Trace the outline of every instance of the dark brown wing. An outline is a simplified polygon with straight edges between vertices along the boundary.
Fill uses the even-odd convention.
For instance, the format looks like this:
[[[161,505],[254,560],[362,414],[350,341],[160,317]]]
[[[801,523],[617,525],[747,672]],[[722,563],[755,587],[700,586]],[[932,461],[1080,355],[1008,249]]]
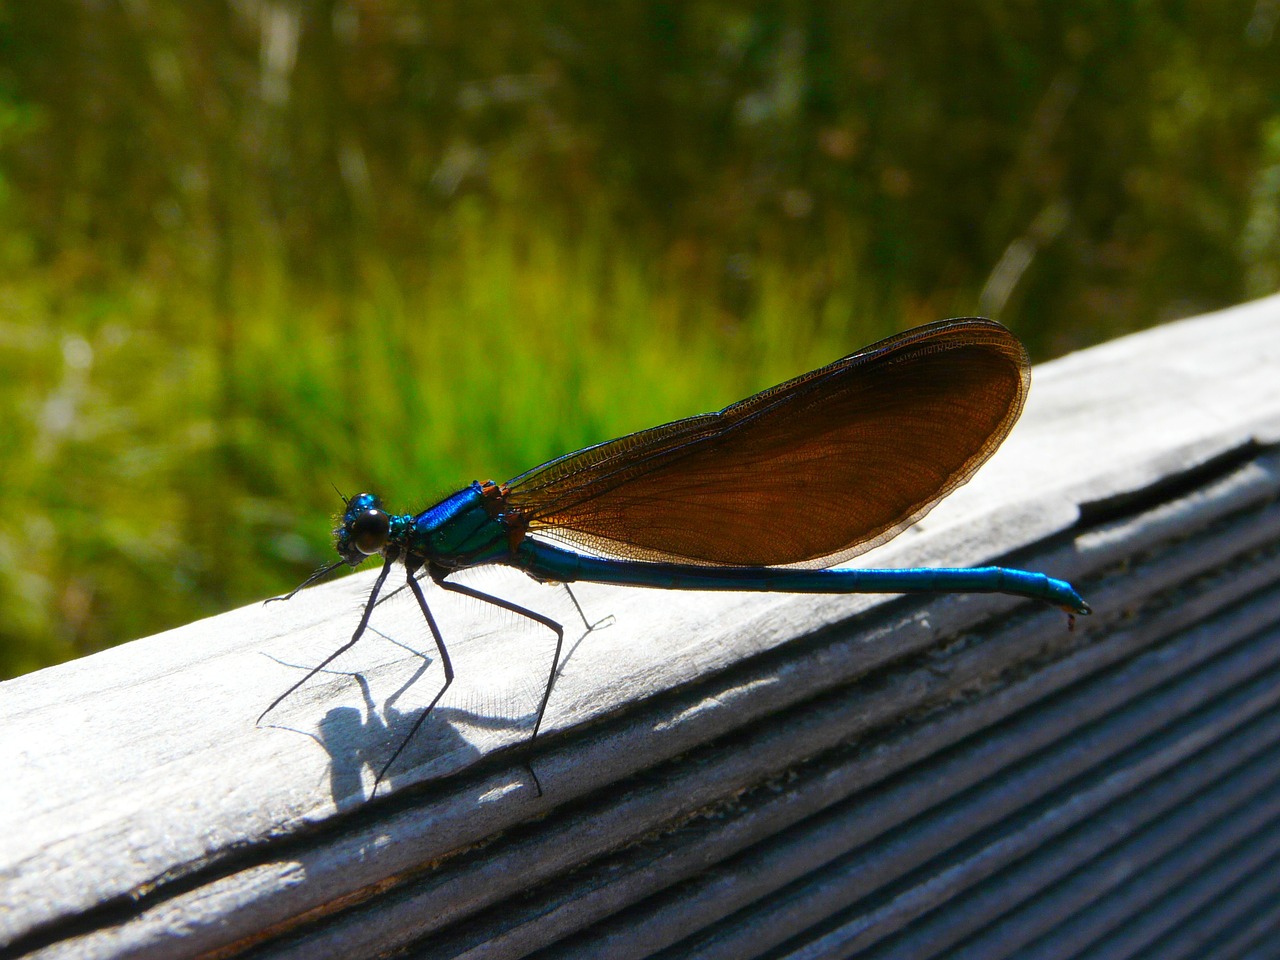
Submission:
[[[1031,376],[1024,347],[1004,326],[986,319],[940,321],[908,331],[714,413],[669,423],[571,453],[511,480],[506,506],[526,518],[531,531],[601,555],[713,565],[830,566],[892,538],[970,477],[1007,436],[1023,407]]]

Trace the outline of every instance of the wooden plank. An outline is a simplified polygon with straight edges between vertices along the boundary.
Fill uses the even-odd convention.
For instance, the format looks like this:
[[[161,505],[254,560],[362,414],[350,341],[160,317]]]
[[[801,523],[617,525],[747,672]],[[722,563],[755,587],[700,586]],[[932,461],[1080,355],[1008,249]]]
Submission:
[[[1224,648],[1258,617],[1254,610],[1236,618],[1242,626],[1218,625],[1209,641],[1196,636],[1184,655],[1139,659],[1107,683],[1105,695],[1092,690],[1022,724],[1000,718],[1132,653],[1151,640],[1143,631],[1124,632],[1036,673],[997,696],[974,701],[846,765],[836,767],[769,799],[759,806],[735,801],[734,818],[713,817],[704,831],[682,828],[631,859],[625,854],[575,872],[572,882],[560,880],[546,897],[528,897],[499,911],[504,933],[484,932],[485,956],[515,956],[608,913],[620,903],[638,901],[816,813],[865,784],[873,784],[993,723],[1002,733],[940,767],[928,766],[918,778],[851,811],[836,835],[818,840],[814,848],[829,852],[868,840],[987,776],[1169,677],[1170,673]],[[625,798],[610,797],[544,827],[538,837],[486,850],[487,858],[439,879],[404,886],[396,903],[342,919],[352,939],[367,943],[385,925],[401,931],[427,916],[439,922],[455,899],[495,898],[538,889],[556,869],[555,856],[581,857],[619,847],[632,852],[637,831],[696,813],[715,797],[734,797],[793,758],[830,747],[854,729],[889,724],[923,700],[962,694],[1032,639],[1024,622],[1021,628],[992,636],[943,663],[932,658],[924,669],[896,674],[892,680],[802,705],[793,715],[715,750],[701,749],[689,764],[627,787]],[[749,887],[785,882],[775,870],[746,885],[740,878],[702,903],[694,888],[681,888],[681,909],[698,912],[698,918],[735,911]],[[644,941],[649,930],[669,938],[678,934],[676,919],[665,913],[657,923],[638,918],[622,936],[629,949]],[[1275,566],[1255,578],[1232,578],[1229,595],[1240,596],[1278,576]],[[334,956],[313,940],[302,940],[287,956]],[[434,955],[449,956],[456,943],[433,934]],[[496,937],[520,952],[496,953]],[[609,951],[590,945],[579,955],[590,956]],[[1069,771],[1071,763],[1057,756],[1054,767]],[[1085,749],[1080,759],[1092,763],[1093,753]]]
[[[1276,706],[1280,693],[1260,681],[1203,718],[1194,717],[1142,749],[1134,747],[1253,671],[1259,648],[1280,659],[1280,651],[1263,644],[1238,651],[1206,677],[1196,672],[1149,699],[1107,715],[1107,707],[1157,685],[1181,659],[1161,651],[1139,659],[1058,701],[1049,712],[1034,712],[999,729],[999,736],[950,753],[939,763],[926,763],[863,800],[847,802],[777,842],[757,845],[747,857],[682,887],[672,904],[652,903],[595,938],[582,938],[556,955],[576,958],[645,956],[679,938],[671,926],[685,915],[696,914],[696,926],[705,926],[708,918],[726,918],[724,924],[680,945],[682,957],[746,957],[799,933],[810,924],[882,888],[888,888],[941,853],[1011,816],[1021,807],[1089,772],[1091,767],[1127,748],[1137,753],[1130,770],[1104,777],[1090,790],[1072,792],[1060,811],[1040,815],[1055,821],[1051,829],[1066,829],[1124,792],[1179,763],[1214,738]],[[951,863],[947,876],[908,890],[886,904],[872,899],[867,914],[853,921],[856,944],[873,943],[908,922],[938,893],[938,883],[964,883],[962,864]],[[1073,735],[1064,752],[1040,751],[1044,742],[1063,729]],[[999,858],[1028,852],[1002,836],[994,855]],[[1257,748],[1232,745],[1228,763],[1239,763]],[[1027,834],[1029,843],[1043,843],[1050,828],[1043,823]],[[991,870],[990,855],[981,853],[970,870]],[[817,871],[814,862],[837,861],[840,866]],[[1191,635],[1185,644],[1197,647],[1205,638]],[[1094,685],[1111,695],[1096,696]]]
[[[823,660],[770,661],[802,639],[883,606],[884,598],[699,595],[584,586],[579,594],[591,615],[613,614],[615,622],[571,647],[551,705],[536,766],[546,794],[537,798],[519,758],[502,750],[523,741],[551,650],[548,637],[484,606],[432,593],[460,677],[436,715],[394,769],[385,802],[367,803],[373,773],[440,680],[432,649],[403,595],[381,606],[374,623],[380,632],[334,667],[362,675],[329,674],[298,691],[260,729],[253,720],[274,697],[349,635],[371,582],[371,572],[307,591],[286,604],[256,605],[9,682],[0,701],[0,757],[14,780],[0,810],[11,827],[1,839],[0,943],[58,956],[182,956],[229,947],[290,926],[303,914],[364,898],[437,861],[543,815],[562,816],[562,806],[906,656],[926,653],[944,638],[1017,604],[997,597],[913,601],[851,625],[840,647],[823,647]],[[1013,437],[976,479],[898,541],[862,559],[868,566],[977,562],[1063,534],[1089,506],[1139,490],[1246,445],[1280,441],[1280,297],[1116,341],[1037,369],[1029,407]],[[1144,526],[1052,548],[1039,557],[1057,575],[1077,578],[1133,552],[1136,542],[1189,522],[1186,507],[1143,520]],[[470,582],[573,623],[566,597],[510,571],[484,571]],[[576,823],[577,834],[531,847],[526,858],[542,863],[592,848],[591,824]],[[1264,479],[1245,470],[1211,500],[1220,514]],[[1035,619],[1034,634],[1073,644],[1062,617],[1046,610]],[[1123,590],[1102,601],[1097,624],[1124,608]],[[624,843],[627,815],[617,809],[609,844]],[[924,680],[914,673],[897,703],[912,703]],[[475,904],[460,898],[439,910],[461,919]],[[659,795],[635,827],[647,830],[662,809]],[[691,679],[722,676],[725,683],[688,693]],[[702,785],[709,803],[733,778]],[[743,782],[761,774],[764,764],[739,772]]]

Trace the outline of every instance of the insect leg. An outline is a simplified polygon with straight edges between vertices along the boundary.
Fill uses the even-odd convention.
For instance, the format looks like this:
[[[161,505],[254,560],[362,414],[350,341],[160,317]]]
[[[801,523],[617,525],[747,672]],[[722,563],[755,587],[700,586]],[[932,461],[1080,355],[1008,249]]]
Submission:
[[[454,680],[454,670],[440,630],[434,617],[430,610],[416,574],[422,563],[406,557],[407,582],[419,605],[431,632],[438,650],[445,675],[445,682],[431,702],[416,720],[410,730],[378,773],[372,793],[376,793],[388,770],[413,738]]]
[[[564,631],[563,625],[552,619],[514,603],[461,584],[441,579],[435,580],[442,588],[489,603],[542,624],[555,633],[556,639],[555,656],[552,663],[547,685],[535,719],[534,729],[530,739],[535,739],[539,731],[556,677],[563,647]]]
[[[357,643],[366,629],[373,609],[395,558],[388,557],[385,561],[364,608],[362,616],[350,640],[337,649],[311,670],[301,679],[291,686],[268,706],[258,718],[258,723],[285,699],[322,670],[330,663]]]
[[[467,586],[445,580],[443,572],[435,581],[438,585],[447,590],[489,603],[542,624],[554,632],[556,637],[555,652],[545,689],[536,716],[533,730],[528,743],[533,743],[539,732],[557,675],[563,648],[564,632],[563,624],[512,602],[491,595]],[[542,795],[541,784],[531,765],[526,764],[535,784],[538,796]]]
[[[586,632],[590,633],[597,629],[610,625],[615,619],[613,614],[607,615],[594,623],[589,621],[581,605],[568,583],[562,583],[584,625]]]

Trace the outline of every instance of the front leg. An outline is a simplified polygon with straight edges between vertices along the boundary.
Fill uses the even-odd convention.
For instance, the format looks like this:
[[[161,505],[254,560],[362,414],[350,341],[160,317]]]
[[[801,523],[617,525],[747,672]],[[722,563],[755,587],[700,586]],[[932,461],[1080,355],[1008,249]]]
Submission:
[[[366,631],[370,618],[386,579],[394,562],[395,556],[388,556],[378,575],[374,586],[364,607],[361,618],[350,640],[336,649],[298,681],[276,698],[260,715],[257,722],[259,723],[286,698],[322,670],[330,663],[357,643]],[[303,586],[317,578],[313,576]],[[331,567],[321,572],[326,573]],[[296,590],[288,596],[293,596]]]

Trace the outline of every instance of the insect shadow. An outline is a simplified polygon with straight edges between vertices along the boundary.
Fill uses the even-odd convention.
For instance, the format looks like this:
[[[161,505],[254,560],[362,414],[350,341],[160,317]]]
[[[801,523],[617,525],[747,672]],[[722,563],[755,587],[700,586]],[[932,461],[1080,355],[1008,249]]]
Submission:
[[[397,758],[395,766],[407,770],[429,765],[433,758],[446,758],[450,772],[470,766],[486,752],[459,732],[459,723],[472,730],[514,731],[525,732],[536,720],[536,698],[524,716],[507,711],[490,714],[471,709],[438,705],[424,718],[425,705],[400,708],[397,703],[419,683],[431,684],[435,658],[369,624],[367,634],[398,646],[419,661],[414,669],[379,705],[370,681],[361,671],[326,667],[316,668],[266,655],[285,668],[352,679],[361,691],[362,708],[339,705],[328,710],[313,732],[282,723],[263,723],[267,727],[290,730],[308,736],[325,750],[330,759],[330,793],[337,809],[346,809],[372,798],[394,775],[388,772],[389,758]],[[586,629],[563,654],[556,675],[563,671],[581,642],[594,631],[613,624],[612,614],[592,623],[583,618]],[[541,786],[528,762],[523,764],[535,792],[541,795]],[[403,586],[379,598],[379,606],[408,589]],[[365,769],[375,774],[372,787],[366,787]],[[411,756],[401,755],[408,747]]]

